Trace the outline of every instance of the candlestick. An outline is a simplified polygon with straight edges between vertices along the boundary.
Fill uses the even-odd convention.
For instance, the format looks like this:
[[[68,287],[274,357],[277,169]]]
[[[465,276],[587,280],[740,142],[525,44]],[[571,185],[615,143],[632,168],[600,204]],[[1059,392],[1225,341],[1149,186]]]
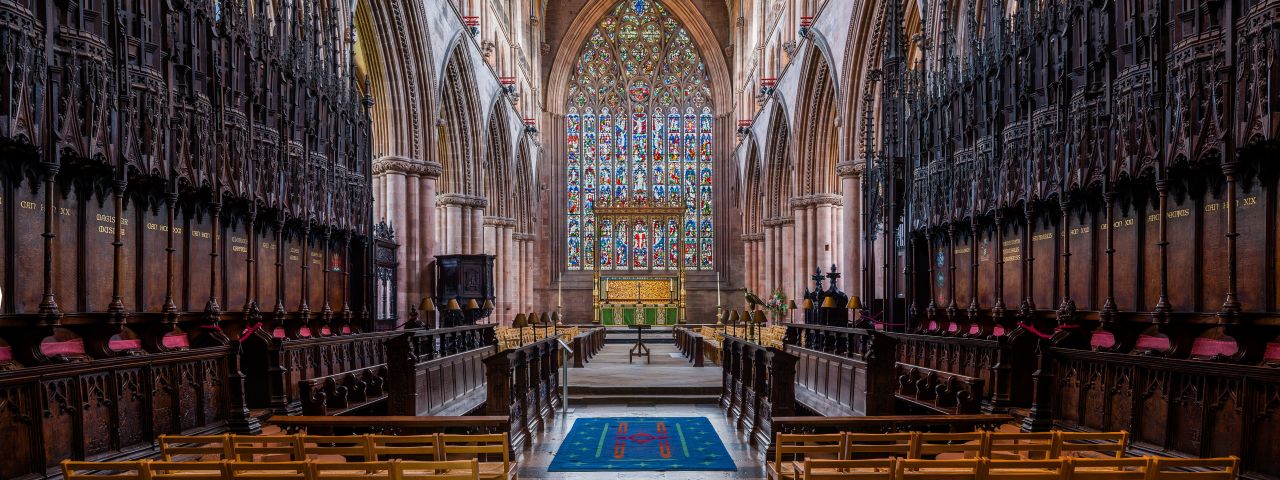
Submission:
[[[717,291],[717,306],[722,305],[721,298],[721,284],[720,286],[721,281],[720,272],[718,271],[716,272],[717,278],[717,285],[716,283]]]
[[[557,306],[558,308],[562,306],[562,287],[563,279],[562,277],[558,283],[557,281]]]

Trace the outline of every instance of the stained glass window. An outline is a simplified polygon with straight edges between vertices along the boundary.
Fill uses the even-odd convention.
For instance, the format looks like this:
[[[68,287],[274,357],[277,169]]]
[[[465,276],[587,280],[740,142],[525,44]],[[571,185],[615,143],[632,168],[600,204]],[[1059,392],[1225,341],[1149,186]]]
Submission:
[[[705,66],[688,32],[661,3],[653,0],[622,0],[598,23],[586,41],[570,82],[566,119],[567,151],[567,261],[569,269],[592,269],[598,251],[602,269],[675,270],[683,254],[686,268],[710,270],[713,262],[712,179],[713,125],[708,74]],[[684,206],[685,222],[615,223],[603,221],[598,225],[593,211],[598,202],[617,203],[643,201]],[[681,233],[685,242],[677,246]]]

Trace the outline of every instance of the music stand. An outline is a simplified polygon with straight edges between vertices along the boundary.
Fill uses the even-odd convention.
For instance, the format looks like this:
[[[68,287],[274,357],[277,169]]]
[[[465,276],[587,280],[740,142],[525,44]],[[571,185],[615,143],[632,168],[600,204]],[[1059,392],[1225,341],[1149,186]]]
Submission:
[[[630,328],[636,329],[637,333],[637,343],[629,350],[629,363],[632,363],[634,358],[643,356],[646,360],[646,364],[649,364],[651,359],[650,350],[644,343],[643,338],[643,331],[651,328],[651,326],[646,324],[633,324],[628,326]]]

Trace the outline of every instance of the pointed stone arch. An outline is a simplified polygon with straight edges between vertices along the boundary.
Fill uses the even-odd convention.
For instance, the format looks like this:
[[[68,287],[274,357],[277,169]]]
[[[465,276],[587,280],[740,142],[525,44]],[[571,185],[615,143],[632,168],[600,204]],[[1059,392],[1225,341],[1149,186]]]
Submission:
[[[445,66],[441,81],[441,96],[437,129],[437,154],[443,167],[440,192],[476,196],[483,191],[482,181],[479,177],[478,164],[482,149],[479,101],[476,95],[478,91],[472,68],[464,48],[454,48]]]

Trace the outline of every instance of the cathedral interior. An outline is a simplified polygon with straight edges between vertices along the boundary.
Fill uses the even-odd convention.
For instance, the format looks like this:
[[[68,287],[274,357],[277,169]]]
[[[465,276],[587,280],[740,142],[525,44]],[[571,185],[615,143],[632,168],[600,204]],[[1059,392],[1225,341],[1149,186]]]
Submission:
[[[1280,0],[0,0],[0,479],[540,479],[1280,479]]]

